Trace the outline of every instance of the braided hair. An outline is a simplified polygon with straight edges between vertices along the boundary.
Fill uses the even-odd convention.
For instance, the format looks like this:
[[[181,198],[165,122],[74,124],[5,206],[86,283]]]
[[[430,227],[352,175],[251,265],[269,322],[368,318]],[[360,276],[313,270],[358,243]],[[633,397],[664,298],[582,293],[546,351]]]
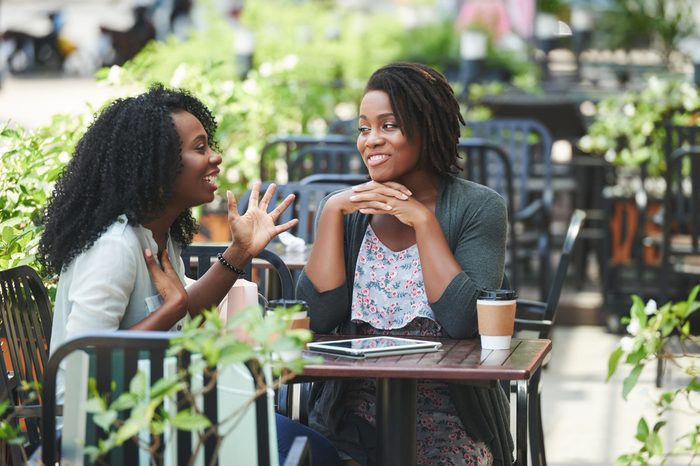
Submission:
[[[143,224],[157,217],[165,208],[173,194],[176,178],[182,168],[181,156],[182,144],[171,115],[174,111],[186,111],[196,117],[202,124],[214,149],[217,124],[209,109],[199,100],[184,90],[168,89],[157,83],[143,94],[123,99],[117,99],[100,112],[76,146],[72,158],[63,170],[43,214],[44,232],[39,245],[39,259],[49,272],[60,273],[77,255],[91,247],[94,243],[120,215],[125,214],[130,225]],[[170,228],[171,237],[183,246],[190,243],[198,227],[188,208],[180,214]]]
[[[388,94],[391,105],[400,128],[409,140],[413,140],[417,132],[422,136],[421,159],[421,166],[431,172],[437,174],[457,173],[459,171],[457,146],[460,135],[460,126],[465,124],[452,88],[441,73],[423,64],[402,62],[385,66],[374,72],[365,87],[364,94],[370,91],[382,91]]]

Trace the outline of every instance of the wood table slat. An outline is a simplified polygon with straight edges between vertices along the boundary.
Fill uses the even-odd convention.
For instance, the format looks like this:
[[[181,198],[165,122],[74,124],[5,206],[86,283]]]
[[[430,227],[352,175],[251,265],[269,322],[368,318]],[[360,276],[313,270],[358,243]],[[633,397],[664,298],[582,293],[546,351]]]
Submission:
[[[550,340],[525,340],[513,339],[510,351],[498,351],[482,350],[478,339],[468,340],[455,340],[434,338],[434,340],[443,342],[443,349],[438,352],[360,359],[309,352],[304,353],[308,355],[322,356],[325,361],[321,364],[309,365],[304,369],[303,378],[324,377],[371,377],[458,380],[524,380],[529,378],[531,374],[541,363],[551,346]],[[315,340],[341,339],[337,336],[318,336]]]

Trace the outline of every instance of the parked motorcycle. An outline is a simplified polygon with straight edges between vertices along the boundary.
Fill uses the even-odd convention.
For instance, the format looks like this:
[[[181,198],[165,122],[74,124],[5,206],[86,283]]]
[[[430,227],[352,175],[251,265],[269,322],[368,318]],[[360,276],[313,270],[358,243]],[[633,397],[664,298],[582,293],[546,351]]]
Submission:
[[[138,6],[133,9],[134,19],[134,23],[128,30],[116,30],[102,25],[100,28],[101,33],[107,44],[107,52],[101,51],[103,66],[122,65],[127,61],[132,58],[150,41],[156,39],[156,31],[151,18],[151,13],[149,8],[144,6]]]
[[[40,69],[58,71],[62,70],[66,57],[76,50],[76,46],[60,35],[64,22],[62,10],[47,12],[47,16],[50,23],[50,28],[48,34],[38,35],[16,29],[10,29],[2,32],[2,39],[9,51],[7,55],[7,66],[10,72],[17,73]]]

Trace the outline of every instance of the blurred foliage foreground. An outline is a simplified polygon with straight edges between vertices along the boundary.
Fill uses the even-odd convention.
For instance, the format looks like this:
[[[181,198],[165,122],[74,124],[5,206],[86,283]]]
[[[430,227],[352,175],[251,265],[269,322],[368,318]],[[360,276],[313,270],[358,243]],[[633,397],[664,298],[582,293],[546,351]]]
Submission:
[[[230,23],[210,7],[206,27],[192,31],[186,41],[172,37],[163,42],[153,42],[127,65],[98,71],[98,79],[114,85],[115,97],[142,92],[154,81],[190,90],[210,107],[219,122],[218,138],[223,149],[221,192],[230,189],[239,197],[250,181],[258,176],[260,153],[265,141],[276,135],[295,133],[325,133],[331,120],[354,117],[362,86],[372,71],[387,63],[403,59],[422,61],[440,67],[439,60],[454,56],[457,49],[451,22],[433,23],[407,29],[396,16],[312,5],[283,0],[249,2],[239,22]],[[55,181],[72,154],[75,145],[88,126],[92,109],[86,109],[85,115],[57,115],[49,125],[29,132],[21,128],[0,127],[0,269],[24,264],[34,267],[49,281],[34,257],[41,230],[41,213]],[[241,69],[240,43],[253,33],[254,52],[250,71]]]

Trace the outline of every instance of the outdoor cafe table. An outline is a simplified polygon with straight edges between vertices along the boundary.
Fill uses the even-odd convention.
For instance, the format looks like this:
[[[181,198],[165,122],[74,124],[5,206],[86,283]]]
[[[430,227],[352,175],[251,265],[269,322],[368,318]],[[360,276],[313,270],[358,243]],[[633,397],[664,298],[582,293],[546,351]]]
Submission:
[[[420,337],[424,339],[443,342],[442,349],[437,352],[359,359],[305,351],[304,356],[322,356],[323,363],[306,366],[302,374],[295,380],[300,382],[342,378],[377,378],[377,411],[378,461],[379,465],[411,465],[416,463],[416,397],[418,380],[437,380],[480,384],[496,384],[502,380],[515,380],[517,385],[516,408],[516,465],[527,465],[527,439],[528,399],[531,378],[539,368],[551,348],[551,341],[544,339],[524,340],[512,338],[510,350],[486,350],[481,348],[479,339],[458,340]],[[315,341],[349,338],[336,335],[316,335]]]

